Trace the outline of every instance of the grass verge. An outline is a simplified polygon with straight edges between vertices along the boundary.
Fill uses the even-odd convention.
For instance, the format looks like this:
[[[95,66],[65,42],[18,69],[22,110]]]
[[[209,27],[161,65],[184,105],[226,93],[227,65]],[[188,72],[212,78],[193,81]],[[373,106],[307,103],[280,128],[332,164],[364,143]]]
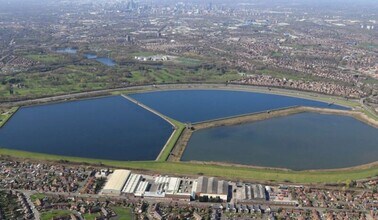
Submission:
[[[291,171],[263,168],[256,168],[227,165],[221,165],[206,163],[172,162],[148,161],[116,161],[95,159],[72,157],[27,152],[0,148],[0,154],[17,158],[28,158],[40,161],[72,162],[76,163],[97,165],[128,169],[152,171],[162,174],[167,174],[183,176],[186,175],[202,175],[219,177],[232,180],[263,181],[302,183],[340,183],[351,180],[355,180],[378,176],[378,165],[365,166],[357,168],[353,168],[331,171]]]
[[[18,107],[14,107],[12,108],[8,111],[2,114],[0,114],[0,128],[4,126],[12,116],[16,113],[19,108]]]
[[[185,128],[185,125],[182,123],[172,119],[169,119],[171,123],[173,123],[175,126],[175,130],[172,136],[169,141],[164,148],[163,151],[159,156],[157,160],[158,161],[162,162],[167,160],[170,154],[178,140],[182,133]]]

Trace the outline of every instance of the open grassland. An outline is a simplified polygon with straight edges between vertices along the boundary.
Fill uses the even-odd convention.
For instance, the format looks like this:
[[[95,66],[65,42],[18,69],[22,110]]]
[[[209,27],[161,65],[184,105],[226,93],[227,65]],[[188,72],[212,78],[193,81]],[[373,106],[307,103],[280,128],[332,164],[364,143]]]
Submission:
[[[133,216],[132,212],[130,208],[121,207],[119,206],[114,206],[116,207],[111,207],[111,209],[118,215],[115,218],[115,219],[120,220],[133,220]]]
[[[170,162],[150,161],[132,162],[134,161],[115,161],[95,159],[72,157],[34,153],[0,148],[0,155],[4,155],[16,158],[29,158],[33,160],[42,161],[69,162],[90,165],[97,165],[136,170],[156,172],[162,174],[181,175],[179,176],[192,175],[196,176],[199,175],[214,176],[232,180],[263,181],[302,183],[342,183],[346,181],[362,179],[377,176],[378,174],[378,164],[373,165],[369,165],[353,168],[335,170],[303,171],[297,171],[250,167],[234,165],[224,165],[209,163]]]
[[[102,215],[98,212],[99,213],[92,213],[94,214],[87,213],[83,214],[83,218],[86,220],[95,220],[101,216]]]
[[[34,202],[38,199],[42,199],[41,200],[45,198],[47,196],[43,193],[37,193],[32,195],[31,194],[30,198],[32,202]]]
[[[147,52],[132,53],[132,56],[124,54],[115,48],[114,54],[117,65],[114,67],[108,67],[92,60],[84,59],[81,54],[74,55],[53,53],[29,52],[20,52],[20,55],[35,62],[35,65],[31,68],[21,70],[15,74],[0,76],[0,81],[4,82],[0,86],[0,102],[5,101],[21,99],[31,99],[49,96],[113,88],[132,85],[193,82],[220,82],[224,83],[230,80],[235,80],[241,78],[234,69],[228,68],[220,70],[220,65],[213,65],[208,68],[203,68],[204,58],[179,57],[173,61],[165,62],[138,62],[134,60],[134,56],[141,56],[154,55],[153,53]],[[10,85],[17,83],[23,86],[13,88],[12,95],[9,90]]]
[[[71,212],[67,210],[51,210],[53,211],[49,211],[47,212],[41,213],[41,220],[47,220],[56,219],[58,218],[70,216]]]
[[[63,62],[61,61],[65,58],[64,55],[54,54],[28,54],[30,55],[26,55],[25,57],[34,61],[50,64],[52,63],[56,63]]]

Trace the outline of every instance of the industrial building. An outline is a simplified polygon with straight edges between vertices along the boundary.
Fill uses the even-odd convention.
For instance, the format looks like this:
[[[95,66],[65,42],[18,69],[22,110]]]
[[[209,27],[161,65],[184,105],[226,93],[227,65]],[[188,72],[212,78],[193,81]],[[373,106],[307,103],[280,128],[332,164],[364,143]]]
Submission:
[[[193,191],[193,185],[194,181],[189,179],[181,178],[171,177],[166,192],[166,197],[175,200],[189,201],[195,198],[195,194]]]
[[[159,176],[157,178],[156,176],[150,186],[149,191],[144,193],[145,198],[146,197],[151,197],[164,198],[174,200],[190,201],[193,197],[194,199],[194,194],[192,190],[193,180],[184,179],[175,177]]]
[[[212,198],[227,201],[228,198],[229,188],[228,182],[224,181],[220,181],[216,178],[212,177],[200,177],[198,180],[194,179],[174,177],[164,176],[151,176],[132,173],[128,170],[116,170],[108,176],[108,180],[105,185],[102,191],[102,194],[109,195],[119,195],[143,197],[157,198],[170,200],[191,201],[197,197]]]
[[[142,183],[141,181],[137,188],[134,194],[135,196],[139,196],[139,197],[143,196],[147,189],[149,185],[150,184],[146,181],[143,181]]]
[[[261,200],[265,200],[266,196],[266,194],[265,187],[260,184],[254,184],[252,185],[253,193],[253,198],[256,199]]]
[[[140,174],[131,174],[126,183],[122,191],[122,193],[129,194],[135,193],[136,190],[138,186],[140,181],[141,181],[142,177]]]
[[[129,170],[115,170],[113,173],[108,176],[108,180],[104,187],[102,191],[102,194],[111,195],[120,195],[123,188],[131,173]]]
[[[204,197],[206,196],[210,198],[215,198],[219,197],[222,201],[227,201],[228,197],[229,189],[228,191],[229,186],[228,182],[221,180],[220,182],[217,178],[213,177],[207,178],[209,177],[203,177],[203,176],[198,178],[196,188],[196,195],[199,197]]]
[[[260,184],[246,184],[242,186],[242,199],[245,200],[265,200],[266,198],[266,191],[264,186]]]

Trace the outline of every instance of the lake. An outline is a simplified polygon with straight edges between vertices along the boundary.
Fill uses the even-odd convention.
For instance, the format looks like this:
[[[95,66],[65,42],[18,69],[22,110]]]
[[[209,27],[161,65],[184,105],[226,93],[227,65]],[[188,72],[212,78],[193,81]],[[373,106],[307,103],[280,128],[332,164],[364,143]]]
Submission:
[[[173,130],[171,125],[159,117],[140,107],[120,96],[114,96],[102,98],[28,107],[21,108],[8,122],[4,127],[0,129],[0,146],[5,148],[35,152],[60,155],[93,158],[117,160],[155,160],[158,155],[171,134]]]
[[[93,59],[107,66],[112,67],[116,65],[116,62],[113,60],[109,58],[103,57],[98,57],[97,55],[93,54],[85,54],[85,57],[88,59]]]
[[[107,66],[112,67],[116,65],[116,62],[112,59],[105,57],[99,57],[95,54],[84,54],[84,57],[87,59],[93,59]],[[77,54],[77,49],[69,47],[65,48],[59,48],[55,51],[58,53],[71,54]]]
[[[223,127],[219,127],[201,130],[194,132],[184,153],[182,159],[184,161],[196,160],[197,161],[211,161],[236,163],[256,166],[286,168],[297,170],[342,168],[365,164],[378,161],[378,129],[370,126],[351,117],[334,115],[327,115],[315,113],[302,113],[294,115],[270,119],[247,124]]]
[[[216,90],[176,90],[172,91],[166,91],[150,92],[130,95],[131,97],[148,106],[170,117],[183,122],[199,122],[213,119],[258,112],[281,108],[299,105],[306,106],[339,109],[348,109],[344,107],[336,105],[329,105],[327,103],[292,97],[269,94],[238,91]]]

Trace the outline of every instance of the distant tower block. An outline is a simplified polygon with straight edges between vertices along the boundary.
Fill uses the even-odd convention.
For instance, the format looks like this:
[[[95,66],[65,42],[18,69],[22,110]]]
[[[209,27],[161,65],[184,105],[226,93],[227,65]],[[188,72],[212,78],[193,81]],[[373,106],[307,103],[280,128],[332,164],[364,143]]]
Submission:
[[[132,40],[131,36],[129,35],[127,35],[126,38],[127,42],[131,42]]]

